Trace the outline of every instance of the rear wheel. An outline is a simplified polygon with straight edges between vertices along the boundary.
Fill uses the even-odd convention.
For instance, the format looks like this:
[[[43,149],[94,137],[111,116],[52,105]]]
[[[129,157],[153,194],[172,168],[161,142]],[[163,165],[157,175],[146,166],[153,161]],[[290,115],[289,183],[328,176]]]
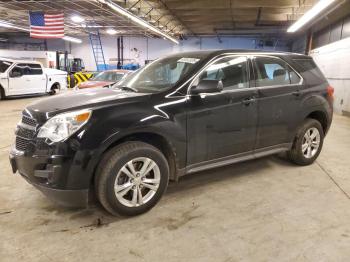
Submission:
[[[319,121],[312,119],[306,119],[302,126],[298,129],[296,137],[293,144],[292,149],[288,152],[288,156],[291,161],[299,165],[308,165],[313,163],[317,158],[321,151],[323,145],[324,135],[323,129]]]
[[[129,216],[141,214],[151,209],[160,199],[167,187],[169,176],[169,169],[167,161],[163,154],[156,148],[148,144],[141,142],[128,142],[120,145],[106,153],[101,162],[96,172],[95,183],[95,189],[98,199],[107,211],[114,215],[124,215]]]
[[[59,85],[58,84],[54,84],[51,88],[49,92],[49,95],[55,95],[57,91],[55,90],[59,90]]]

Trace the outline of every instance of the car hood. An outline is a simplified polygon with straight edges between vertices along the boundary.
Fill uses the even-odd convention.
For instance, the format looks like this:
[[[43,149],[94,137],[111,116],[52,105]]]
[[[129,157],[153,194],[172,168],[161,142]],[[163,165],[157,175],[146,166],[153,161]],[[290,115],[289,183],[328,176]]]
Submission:
[[[44,121],[56,114],[64,112],[107,105],[127,103],[134,101],[139,101],[143,99],[147,99],[150,95],[150,94],[125,91],[118,89],[94,88],[92,89],[74,91],[68,91],[65,93],[42,99],[27,106],[25,111],[36,118],[39,122]]]
[[[106,81],[86,81],[81,83],[77,86],[79,89],[90,88],[98,87],[102,87],[113,84],[114,83],[116,82]]]

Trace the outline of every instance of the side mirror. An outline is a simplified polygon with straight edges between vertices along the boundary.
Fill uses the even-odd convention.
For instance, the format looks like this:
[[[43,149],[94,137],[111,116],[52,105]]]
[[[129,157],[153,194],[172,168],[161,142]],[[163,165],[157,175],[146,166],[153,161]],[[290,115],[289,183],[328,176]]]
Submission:
[[[19,77],[23,76],[21,75],[23,74],[19,71],[13,71],[10,73],[10,77],[14,78]]]
[[[195,94],[196,95],[202,93],[214,93],[221,92],[223,89],[223,84],[221,80],[216,80],[208,79],[206,80],[201,80],[197,86],[192,88],[191,90],[191,94]]]

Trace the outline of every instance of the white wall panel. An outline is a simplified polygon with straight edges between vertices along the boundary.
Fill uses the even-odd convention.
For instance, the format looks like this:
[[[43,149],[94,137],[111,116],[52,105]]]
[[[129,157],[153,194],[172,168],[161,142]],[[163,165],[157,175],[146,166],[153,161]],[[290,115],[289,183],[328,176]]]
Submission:
[[[341,113],[344,111],[350,112],[350,38],[346,38],[341,40],[319,48],[312,50],[311,54],[317,64],[328,80],[331,85],[335,88],[335,95],[334,108],[336,112]]]
[[[131,59],[133,58],[130,51],[133,48],[137,48],[140,52],[139,62],[142,66],[145,60],[153,60],[163,56],[168,55],[173,53],[206,49],[254,49],[256,45],[255,39],[251,38],[229,37],[220,37],[221,41],[220,43],[217,37],[204,37],[198,38],[192,37],[182,41],[177,45],[173,44],[172,42],[156,38],[132,37],[124,37],[124,59]],[[86,36],[86,38],[82,38],[83,42],[82,44],[71,44],[71,52],[75,57],[79,57],[83,59],[88,70],[95,70],[96,68],[89,40]],[[110,58],[117,58],[117,37],[110,37],[106,36],[101,39],[107,64]],[[284,42],[279,42],[275,50],[288,50],[288,48]],[[265,47],[266,50],[273,50],[275,47]]]

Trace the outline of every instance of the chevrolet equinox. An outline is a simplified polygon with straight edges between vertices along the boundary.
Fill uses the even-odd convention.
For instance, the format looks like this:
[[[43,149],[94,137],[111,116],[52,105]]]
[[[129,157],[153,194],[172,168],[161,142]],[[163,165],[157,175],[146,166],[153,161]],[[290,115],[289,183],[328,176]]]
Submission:
[[[15,144],[10,153],[11,168],[50,198],[60,204],[70,206],[87,206],[89,193],[93,191],[105,209],[114,215],[136,215],[150,210],[160,199],[167,187],[169,180],[176,180],[183,175],[286,151],[289,159],[297,165],[308,165],[314,162],[321,150],[324,137],[330,126],[332,119],[333,90],[310,56],[289,53],[240,50],[218,50],[180,53],[159,59],[134,72],[110,88],[73,91],[30,104],[23,112],[21,122],[17,125]]]

